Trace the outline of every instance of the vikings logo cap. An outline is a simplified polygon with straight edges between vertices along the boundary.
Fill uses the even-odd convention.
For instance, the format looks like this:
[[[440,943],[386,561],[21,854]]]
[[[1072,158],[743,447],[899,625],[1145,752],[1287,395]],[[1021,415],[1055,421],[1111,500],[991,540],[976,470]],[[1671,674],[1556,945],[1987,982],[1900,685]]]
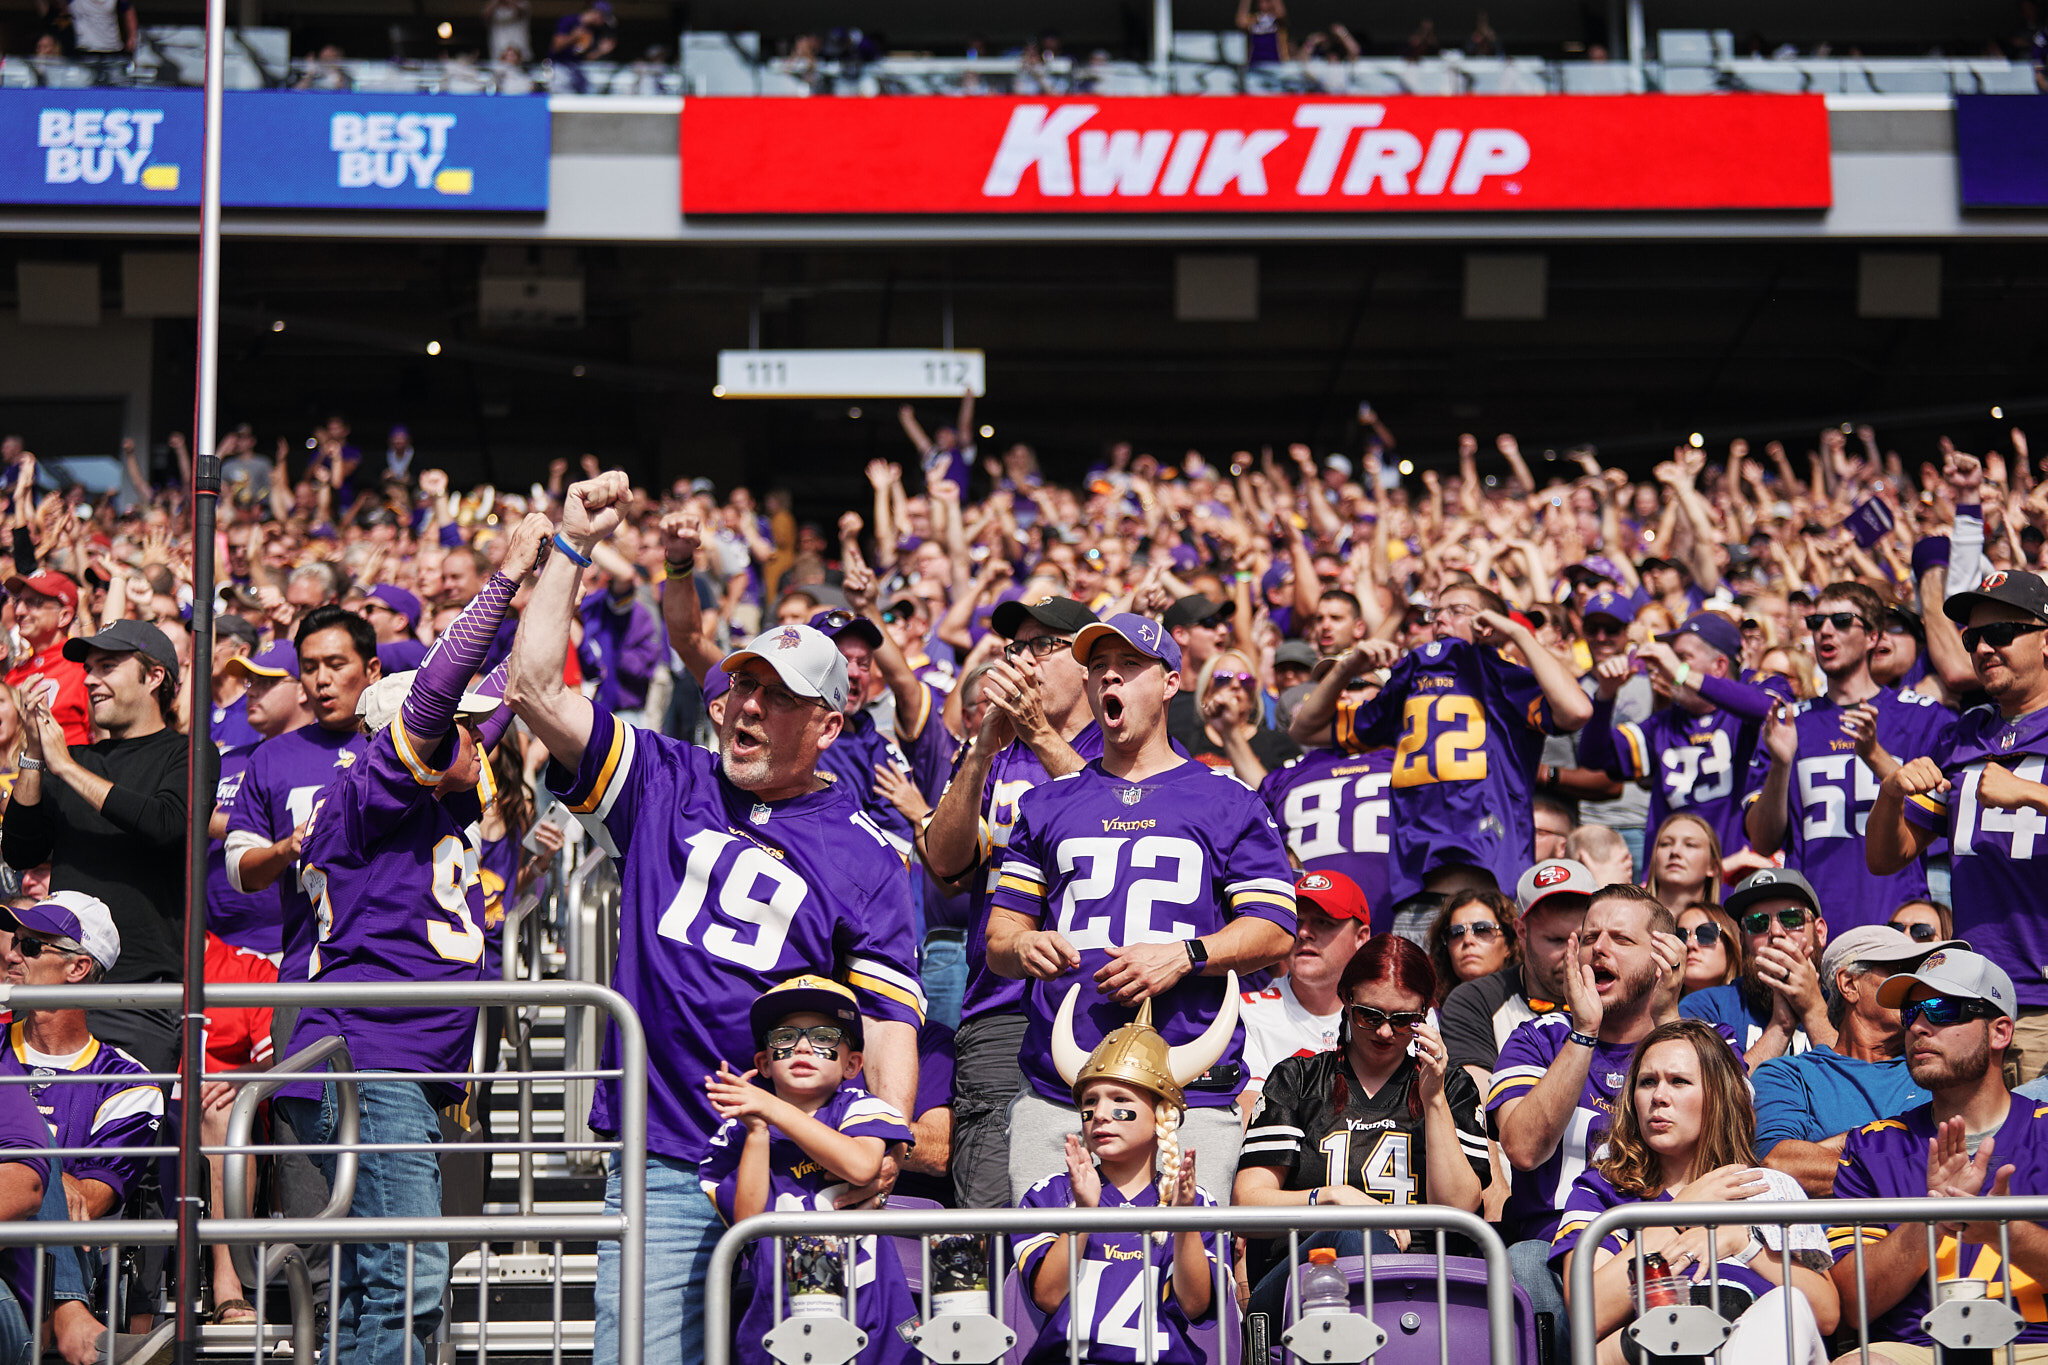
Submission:
[[[1122,613],[1085,627],[1076,635],[1073,647],[1074,657],[1085,665],[1096,642],[1109,636],[1121,638],[1144,655],[1161,661],[1169,671],[1179,672],[1183,663],[1179,646],[1160,622],[1132,613]]]
[[[834,710],[844,710],[849,686],[845,660],[832,639],[808,625],[792,624],[772,627],[721,660],[720,665],[729,674],[737,672],[741,664],[756,659],[768,665],[789,690],[801,696],[821,699]]]

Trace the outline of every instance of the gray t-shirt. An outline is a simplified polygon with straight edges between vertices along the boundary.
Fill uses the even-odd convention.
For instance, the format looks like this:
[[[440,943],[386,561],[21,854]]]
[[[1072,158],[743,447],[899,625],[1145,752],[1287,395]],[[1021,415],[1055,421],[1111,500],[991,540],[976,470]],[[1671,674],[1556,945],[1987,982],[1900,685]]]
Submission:
[[[1621,797],[1605,801],[1582,800],[1578,804],[1578,822],[1618,829],[1646,827],[1650,792],[1645,781],[1624,782]],[[1647,677],[1639,673],[1626,680],[1615,700],[1614,725],[1646,720],[1654,708],[1654,693]],[[1579,733],[1549,737],[1540,761],[1559,768],[1584,766],[1578,762]],[[1596,684],[1590,676],[1580,679],[1580,685],[1590,698],[1595,692]]]

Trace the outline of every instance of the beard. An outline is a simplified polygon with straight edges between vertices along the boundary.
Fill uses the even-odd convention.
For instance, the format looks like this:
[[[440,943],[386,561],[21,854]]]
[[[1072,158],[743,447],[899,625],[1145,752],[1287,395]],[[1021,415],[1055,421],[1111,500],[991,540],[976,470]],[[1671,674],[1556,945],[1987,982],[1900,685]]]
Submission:
[[[1639,972],[1633,975],[1616,974],[1621,990],[1620,996],[1608,1008],[1610,1012],[1616,1009],[1630,1013],[1648,999],[1659,983],[1663,969],[1653,955],[1646,966]]]
[[[1987,1024],[1967,1047],[1955,1050],[1937,1060],[1915,1062],[1908,1053],[1908,1072],[1914,1082],[1929,1091],[1974,1083],[1982,1079],[1991,1066],[1988,1039],[1989,1028]]]

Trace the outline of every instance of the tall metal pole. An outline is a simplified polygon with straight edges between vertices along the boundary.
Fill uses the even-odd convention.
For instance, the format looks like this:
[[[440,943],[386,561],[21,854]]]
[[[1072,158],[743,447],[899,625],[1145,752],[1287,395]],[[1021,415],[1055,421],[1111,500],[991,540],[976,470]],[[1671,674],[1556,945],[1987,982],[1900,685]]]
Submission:
[[[220,203],[224,49],[227,0],[208,0],[204,108],[193,480],[190,499],[193,521],[193,629],[187,845],[187,907],[184,950],[184,1004],[180,1069],[184,1119],[181,1124],[177,1202],[176,1359],[183,1365],[197,1365],[200,1352],[200,1319],[197,1308],[202,1279],[198,1221],[210,1180],[200,1147],[199,1098],[203,1081],[205,922],[208,833],[216,783],[217,753],[212,740],[212,659],[215,580],[214,540],[220,476],[216,450],[220,258]]]

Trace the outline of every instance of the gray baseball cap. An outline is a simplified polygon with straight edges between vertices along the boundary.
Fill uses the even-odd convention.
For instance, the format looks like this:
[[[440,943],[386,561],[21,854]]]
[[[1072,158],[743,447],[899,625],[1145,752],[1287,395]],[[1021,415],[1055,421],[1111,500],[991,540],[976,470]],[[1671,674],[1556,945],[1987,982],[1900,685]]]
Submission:
[[[1524,915],[1534,910],[1538,904],[1554,895],[1568,893],[1591,897],[1602,885],[1584,865],[1574,860],[1555,859],[1538,862],[1523,873],[1516,885],[1516,901]]]
[[[1822,987],[1832,993],[1837,970],[1855,963],[1901,967],[1917,964],[1932,953],[1945,949],[1969,949],[1966,940],[1951,940],[1934,943],[1921,942],[1887,925],[1870,924],[1854,927],[1830,939],[1821,957],[1819,971]]]

